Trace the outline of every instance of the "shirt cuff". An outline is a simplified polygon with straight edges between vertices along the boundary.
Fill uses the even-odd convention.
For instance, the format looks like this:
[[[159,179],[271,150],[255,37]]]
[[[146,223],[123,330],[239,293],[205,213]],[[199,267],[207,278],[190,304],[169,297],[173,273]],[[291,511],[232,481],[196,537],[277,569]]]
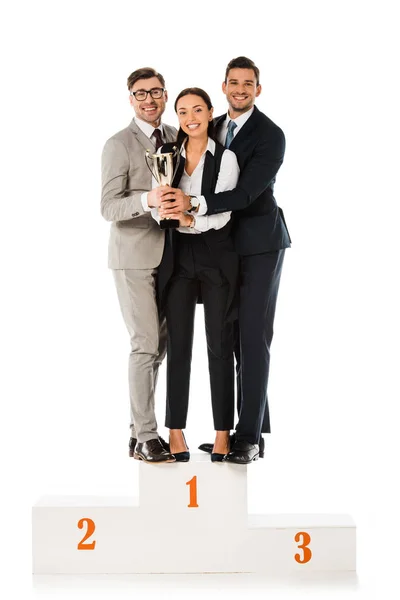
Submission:
[[[196,215],[195,218],[195,222],[194,227],[193,229],[197,230],[199,232],[206,232],[208,229],[208,216],[200,216]]]
[[[144,192],[141,196],[141,201],[143,209],[145,212],[149,212],[151,211],[151,207],[148,206],[147,198],[148,194],[148,192]]]
[[[199,201],[199,208],[197,212],[193,214],[196,215],[200,216],[205,215],[208,209],[206,201],[204,196],[197,196],[197,197]]]
[[[160,224],[160,219],[158,211],[158,209],[154,207],[154,208],[149,209],[151,210],[151,215],[154,220],[159,224]]]

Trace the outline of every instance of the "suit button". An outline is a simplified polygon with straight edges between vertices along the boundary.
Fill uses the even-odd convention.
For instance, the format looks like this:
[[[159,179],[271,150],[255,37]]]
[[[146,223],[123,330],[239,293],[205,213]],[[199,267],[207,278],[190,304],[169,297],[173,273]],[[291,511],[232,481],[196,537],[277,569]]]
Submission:
[[[136,212],[132,214],[132,217],[135,217],[139,215],[139,212]]]

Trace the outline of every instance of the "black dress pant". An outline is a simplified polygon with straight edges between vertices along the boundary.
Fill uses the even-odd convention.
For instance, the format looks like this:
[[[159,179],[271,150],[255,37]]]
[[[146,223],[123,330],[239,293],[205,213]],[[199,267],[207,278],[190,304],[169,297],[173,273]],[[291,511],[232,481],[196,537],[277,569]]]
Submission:
[[[190,234],[178,233],[174,272],[166,290],[165,312],[167,324],[167,378],[166,427],[174,429],[184,429],[186,425],[189,397],[189,390],[195,311],[197,301],[200,295],[204,306],[205,324],[213,416],[215,430],[229,430],[233,428],[234,406],[233,322],[226,322],[226,317],[229,285],[218,265],[216,257],[212,255],[201,234]]]
[[[258,444],[261,433],[267,433],[271,432],[267,392],[270,361],[270,348],[273,336],[273,325],[280,280],[285,250],[278,250],[257,255],[241,256],[241,263],[239,309],[239,321],[235,323],[235,350],[237,377],[237,399],[239,420],[236,429],[236,439]]]

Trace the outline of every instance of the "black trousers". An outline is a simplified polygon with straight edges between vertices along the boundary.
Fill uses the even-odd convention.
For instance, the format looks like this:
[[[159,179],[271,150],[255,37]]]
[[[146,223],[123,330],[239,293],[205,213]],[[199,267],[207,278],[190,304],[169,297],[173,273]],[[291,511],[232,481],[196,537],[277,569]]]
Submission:
[[[189,399],[189,389],[195,312],[196,304],[200,294],[204,306],[205,324],[213,416],[215,430],[229,430],[233,428],[234,410],[234,366],[233,343],[233,323],[226,322],[226,314],[229,285],[218,266],[216,257],[212,255],[201,234],[182,234],[178,234],[174,272],[166,291],[165,311],[167,326],[167,378],[166,427],[174,429],[184,429],[186,425]]]
[[[258,444],[261,433],[267,433],[271,432],[267,391],[270,363],[270,348],[273,336],[273,324],[285,250],[280,250],[261,254],[241,257],[240,291],[239,310],[239,321],[235,323],[235,349],[237,380],[237,405],[239,418],[236,430],[236,439]]]

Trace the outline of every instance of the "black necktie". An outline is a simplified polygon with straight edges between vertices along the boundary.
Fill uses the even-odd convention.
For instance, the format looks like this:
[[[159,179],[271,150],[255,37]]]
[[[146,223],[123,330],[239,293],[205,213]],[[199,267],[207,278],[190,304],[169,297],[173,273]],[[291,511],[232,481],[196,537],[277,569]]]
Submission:
[[[163,142],[161,132],[157,127],[155,130],[154,128],[153,134],[152,134],[156,141],[155,142],[155,148],[157,151],[159,147],[163,145]]]

